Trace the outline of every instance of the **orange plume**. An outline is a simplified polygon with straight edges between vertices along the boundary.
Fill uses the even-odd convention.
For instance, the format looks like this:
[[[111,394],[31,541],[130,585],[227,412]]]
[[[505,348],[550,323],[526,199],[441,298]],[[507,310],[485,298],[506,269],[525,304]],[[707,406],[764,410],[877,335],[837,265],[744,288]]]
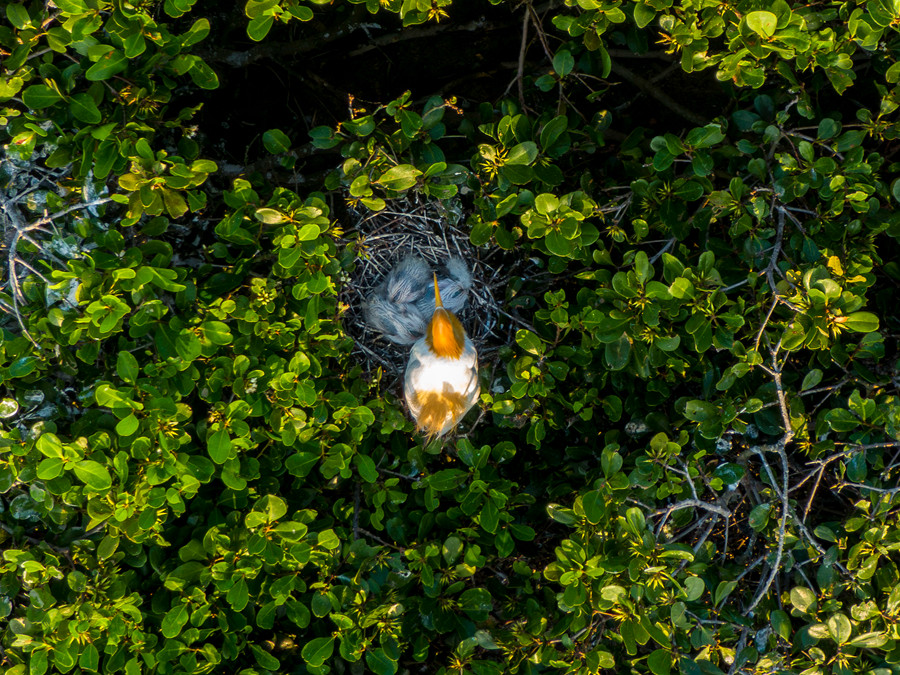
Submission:
[[[441,434],[449,419],[451,427],[456,425],[466,410],[466,402],[462,394],[449,391],[442,393],[431,391],[415,392],[414,396],[417,403],[422,404],[417,420],[417,428],[426,434],[429,439]]]
[[[464,351],[465,339],[465,332],[461,324],[455,315],[443,308],[436,273],[434,277],[435,295],[435,311],[426,331],[426,343],[433,353],[440,357],[459,359]]]

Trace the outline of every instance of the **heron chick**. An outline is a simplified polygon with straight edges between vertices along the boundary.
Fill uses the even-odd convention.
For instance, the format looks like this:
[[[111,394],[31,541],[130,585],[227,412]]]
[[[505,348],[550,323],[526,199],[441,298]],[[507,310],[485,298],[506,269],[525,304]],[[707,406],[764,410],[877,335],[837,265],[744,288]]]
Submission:
[[[389,341],[402,345],[410,345],[424,336],[436,306],[435,282],[436,283],[445,309],[452,313],[460,313],[465,306],[472,283],[471,274],[465,263],[457,258],[451,258],[439,275],[433,273],[429,265],[420,256],[410,255],[393,268],[369,296],[364,305],[365,318],[369,327],[380,333]]]

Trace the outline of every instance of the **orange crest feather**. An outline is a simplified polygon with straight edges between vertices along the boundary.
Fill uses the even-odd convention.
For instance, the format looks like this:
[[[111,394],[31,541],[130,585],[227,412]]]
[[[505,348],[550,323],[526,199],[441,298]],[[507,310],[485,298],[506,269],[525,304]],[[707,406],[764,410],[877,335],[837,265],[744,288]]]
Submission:
[[[437,308],[427,328],[426,335],[426,343],[433,353],[440,357],[459,359],[463,353],[465,342],[465,331],[456,316],[442,308]]]

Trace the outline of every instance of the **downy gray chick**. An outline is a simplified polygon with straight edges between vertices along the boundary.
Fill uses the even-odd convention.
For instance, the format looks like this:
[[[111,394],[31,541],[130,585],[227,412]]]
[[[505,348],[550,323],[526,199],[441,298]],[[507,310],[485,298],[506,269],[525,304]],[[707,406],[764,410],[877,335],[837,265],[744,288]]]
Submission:
[[[364,306],[366,321],[370,328],[383,334],[386,339],[401,345],[411,345],[425,335],[427,326],[435,311],[434,277],[431,267],[418,256],[410,255],[393,268],[369,296]],[[472,277],[465,263],[457,258],[451,258],[437,274],[438,286],[444,308],[457,315],[465,306],[472,283]]]

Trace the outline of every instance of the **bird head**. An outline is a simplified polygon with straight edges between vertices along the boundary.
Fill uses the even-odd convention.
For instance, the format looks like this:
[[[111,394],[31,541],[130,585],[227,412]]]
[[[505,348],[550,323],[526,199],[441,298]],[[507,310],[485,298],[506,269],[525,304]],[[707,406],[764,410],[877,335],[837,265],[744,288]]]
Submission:
[[[426,330],[426,343],[433,353],[440,357],[459,359],[463,353],[465,341],[465,332],[458,318],[451,312],[443,308],[436,273],[434,277],[435,299],[435,310]]]

